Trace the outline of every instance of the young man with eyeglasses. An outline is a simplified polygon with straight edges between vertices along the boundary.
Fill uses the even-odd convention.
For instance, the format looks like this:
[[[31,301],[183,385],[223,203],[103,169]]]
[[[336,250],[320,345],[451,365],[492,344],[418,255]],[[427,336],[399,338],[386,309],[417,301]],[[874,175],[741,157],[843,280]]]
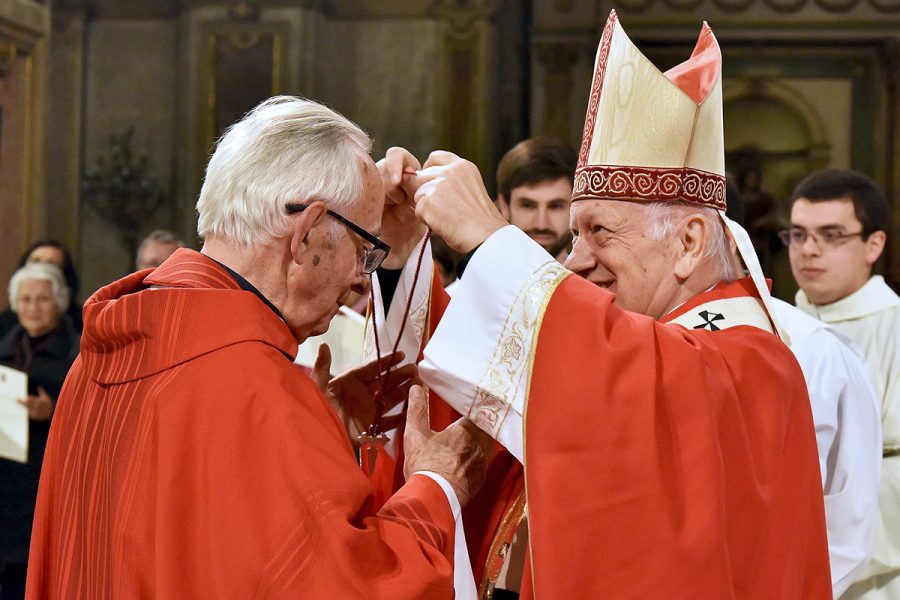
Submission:
[[[827,170],[810,175],[799,184],[792,195],[791,228],[780,235],[788,246],[793,274],[800,287],[796,298],[797,306],[854,340],[864,352],[881,405],[884,457],[879,501],[881,514],[873,557],[860,578],[842,598],[886,599],[900,597],[900,299],[872,269],[884,249],[889,218],[888,203],[882,190],[867,176],[848,170]]]

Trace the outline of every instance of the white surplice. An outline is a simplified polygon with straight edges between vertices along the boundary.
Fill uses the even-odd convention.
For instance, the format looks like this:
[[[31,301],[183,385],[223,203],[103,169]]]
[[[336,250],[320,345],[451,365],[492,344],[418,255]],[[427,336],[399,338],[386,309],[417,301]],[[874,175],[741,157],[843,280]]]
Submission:
[[[372,324],[373,317],[377,326],[381,358],[390,354],[401,328],[404,313],[409,302],[409,316],[397,349],[405,353],[405,357],[398,365],[415,364],[423,339],[426,334],[430,307],[430,299],[433,271],[433,263],[430,241],[422,239],[412,251],[404,267],[386,316],[377,274],[373,274],[374,305],[367,321],[363,346],[364,361],[374,360],[377,352]],[[443,477],[436,477],[431,472],[420,472],[431,477],[441,485],[448,497],[456,521],[454,547],[454,584],[456,600],[476,600],[477,592],[464,533],[461,508],[455,494]],[[397,429],[385,433],[390,438],[385,448],[395,457],[397,445]],[[415,268],[421,252],[422,260],[418,280],[415,280]],[[404,409],[402,403],[389,411],[388,415],[397,414]],[[424,254],[422,247],[425,243]]]
[[[545,292],[541,282],[551,282],[569,274],[556,260],[518,228],[508,225],[491,235],[469,262],[438,327],[424,351],[424,358],[418,366],[421,378],[459,413],[468,417],[504,446],[519,462],[523,462],[524,452],[523,426],[528,374],[528,352],[507,352],[502,377],[495,377],[494,365],[498,363],[497,354],[508,351],[499,344],[505,330],[514,329],[520,332],[520,347],[530,348],[538,329],[533,326],[539,316]],[[482,418],[482,412],[497,412],[498,418]],[[502,407],[491,405],[492,399],[500,399]],[[517,261],[508,260],[509,255],[516,255]],[[458,351],[461,345],[465,347],[465,352]]]
[[[854,592],[867,586],[863,583],[852,586],[852,597],[871,598],[892,598],[893,592],[881,593],[900,582],[900,298],[887,286],[882,277],[874,275],[861,289],[847,297],[827,305],[812,305],[803,291],[799,291],[796,298],[798,307],[828,324],[854,341],[864,353],[880,403],[884,453],[879,499],[880,510],[873,557],[859,579],[877,578],[877,584],[873,583],[870,590],[859,595]]]
[[[825,500],[825,511],[834,598],[839,597],[863,570],[874,549],[882,449],[880,409],[862,353],[848,339],[824,323],[783,301],[773,298],[773,306],[781,325],[791,338],[791,349],[797,358],[806,379],[814,419]]]
[[[411,253],[404,266],[389,308],[385,314],[380,283],[375,272],[372,276],[374,305],[366,323],[363,347],[363,361],[367,362],[375,359],[379,349],[376,346],[372,319],[377,326],[381,358],[387,357],[393,348],[402,327],[402,336],[396,348],[405,354],[404,359],[398,363],[397,367],[416,363],[423,339],[426,334],[429,314],[433,264],[430,241],[423,237]],[[396,456],[396,430],[385,432],[389,440],[385,447],[392,456]],[[398,415],[403,409],[403,405],[399,404],[387,412],[385,416]],[[416,264],[421,253],[422,259],[418,280],[414,281]],[[409,303],[409,314],[405,327],[403,327],[403,317],[407,308]],[[425,243],[424,254],[422,247]]]

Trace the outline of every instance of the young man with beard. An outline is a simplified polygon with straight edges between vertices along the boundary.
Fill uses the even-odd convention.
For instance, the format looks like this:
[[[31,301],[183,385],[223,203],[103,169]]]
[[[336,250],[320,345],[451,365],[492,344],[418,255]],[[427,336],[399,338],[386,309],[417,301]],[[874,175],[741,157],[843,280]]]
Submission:
[[[497,172],[497,203],[501,213],[509,222],[523,231],[561,262],[565,260],[571,243],[571,235],[569,229],[569,212],[577,155],[567,143],[551,138],[531,138],[521,142],[508,151],[501,160]]]

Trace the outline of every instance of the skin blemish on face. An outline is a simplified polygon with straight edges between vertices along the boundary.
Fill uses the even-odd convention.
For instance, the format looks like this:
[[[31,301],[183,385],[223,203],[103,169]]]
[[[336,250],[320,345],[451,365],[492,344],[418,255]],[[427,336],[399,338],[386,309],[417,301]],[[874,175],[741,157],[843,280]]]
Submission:
[[[320,258],[319,255],[314,255],[312,260],[313,266],[318,266],[320,262]]]

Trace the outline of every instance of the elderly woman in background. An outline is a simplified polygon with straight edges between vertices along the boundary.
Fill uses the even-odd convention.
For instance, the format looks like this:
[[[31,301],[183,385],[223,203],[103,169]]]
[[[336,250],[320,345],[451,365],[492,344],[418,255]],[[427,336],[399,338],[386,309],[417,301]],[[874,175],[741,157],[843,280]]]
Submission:
[[[69,307],[65,313],[78,333],[82,331],[82,306],[78,301],[80,286],[80,280],[71,254],[65,246],[59,241],[50,239],[35,241],[25,252],[16,266],[17,270],[31,263],[45,263],[52,264],[61,269],[66,285],[69,290]],[[12,306],[0,313],[0,338],[4,337],[7,332],[19,322]]]
[[[18,323],[0,337],[0,364],[26,372],[28,376],[28,397],[21,400],[30,413],[28,461],[25,465],[0,458],[0,599],[23,598],[32,521],[42,461],[52,415],[66,375],[78,352],[79,336],[65,316],[69,303],[69,290],[61,270],[49,263],[32,263],[20,268],[12,277],[9,287],[10,306],[16,312]]]

